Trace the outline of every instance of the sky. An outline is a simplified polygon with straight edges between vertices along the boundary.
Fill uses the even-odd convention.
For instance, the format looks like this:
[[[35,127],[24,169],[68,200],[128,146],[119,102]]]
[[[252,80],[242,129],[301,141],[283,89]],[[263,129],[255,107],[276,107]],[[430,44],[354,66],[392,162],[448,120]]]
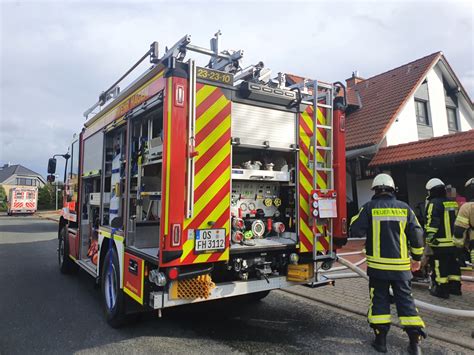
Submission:
[[[474,95],[474,40],[473,36],[474,2],[468,1],[309,1],[178,1],[10,1],[0,0],[0,166],[6,163],[21,164],[45,176],[48,157],[65,153],[74,133],[79,132],[85,121],[82,113],[98,100],[98,95],[115,81],[147,51],[151,42],[159,41],[161,54],[166,46],[170,47],[186,34],[192,35],[192,44],[208,47],[210,38],[221,29],[221,49],[244,49],[244,66],[262,61],[276,74],[281,71],[329,82],[344,81],[356,69],[361,77],[367,78],[437,51],[443,52],[472,99]],[[62,166],[58,160],[58,172]]]

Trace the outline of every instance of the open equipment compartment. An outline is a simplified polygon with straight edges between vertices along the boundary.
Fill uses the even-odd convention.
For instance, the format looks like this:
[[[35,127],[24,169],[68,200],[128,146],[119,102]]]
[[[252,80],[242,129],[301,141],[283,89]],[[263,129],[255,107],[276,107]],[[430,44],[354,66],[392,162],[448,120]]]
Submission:
[[[163,106],[160,94],[155,105],[151,108],[132,116],[129,121],[130,132],[129,145],[129,159],[131,163],[129,167],[129,200],[128,213],[129,223],[127,239],[127,248],[156,259],[159,252],[159,240],[162,205],[161,200],[162,181],[163,123]]]
[[[240,103],[238,99],[232,106],[232,147],[231,234],[231,254],[270,250],[295,249],[298,243],[297,212],[297,190],[296,186],[297,152],[296,146],[297,128],[297,116],[295,110],[266,103],[259,105],[248,105],[243,99]]]

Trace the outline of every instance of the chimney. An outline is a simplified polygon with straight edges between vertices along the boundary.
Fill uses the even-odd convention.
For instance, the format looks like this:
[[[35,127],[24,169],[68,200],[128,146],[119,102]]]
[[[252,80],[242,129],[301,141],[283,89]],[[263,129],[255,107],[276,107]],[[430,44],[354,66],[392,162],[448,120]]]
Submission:
[[[359,72],[357,70],[353,72],[351,78],[347,79],[346,80],[346,86],[349,88],[365,80],[365,79],[359,76]]]

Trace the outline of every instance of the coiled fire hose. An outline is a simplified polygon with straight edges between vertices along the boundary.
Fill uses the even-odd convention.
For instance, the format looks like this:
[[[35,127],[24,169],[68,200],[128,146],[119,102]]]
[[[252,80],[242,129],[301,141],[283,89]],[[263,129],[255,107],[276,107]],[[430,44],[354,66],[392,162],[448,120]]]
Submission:
[[[474,310],[465,310],[455,309],[433,305],[419,300],[415,299],[415,303],[417,307],[427,310],[447,315],[468,318],[474,318]],[[368,281],[369,278],[365,272],[357,266],[353,264],[347,260],[339,256],[338,262],[350,269]]]

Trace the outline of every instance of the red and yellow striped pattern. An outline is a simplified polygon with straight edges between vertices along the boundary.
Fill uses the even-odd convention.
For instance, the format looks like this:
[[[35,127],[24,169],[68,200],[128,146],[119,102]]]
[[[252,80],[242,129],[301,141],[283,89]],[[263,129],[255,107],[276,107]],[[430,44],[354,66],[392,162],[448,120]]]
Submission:
[[[183,246],[183,253],[180,260],[180,264],[186,264],[223,261],[228,260],[229,256],[230,223],[231,143],[231,102],[223,93],[221,89],[211,85],[197,84],[196,91],[196,114],[195,137],[195,149],[198,154],[195,160],[194,193],[194,209],[193,218],[185,219],[183,228],[186,236],[189,230],[211,228],[209,222],[213,222],[212,228],[226,228],[226,248],[223,252],[194,254],[194,238],[186,240]]]
[[[313,173],[312,168],[308,164],[313,158],[314,151],[310,144],[313,134],[313,106],[308,106],[304,112],[300,114],[299,121],[299,170],[298,174],[299,180],[299,220],[300,252],[312,252],[314,244],[314,235],[309,223],[310,213],[310,208],[309,204],[313,181]],[[323,172],[318,172],[317,181],[317,189],[327,189],[327,174]],[[326,130],[318,129],[316,137],[318,146],[327,147]],[[322,237],[318,239],[317,250],[322,251],[329,249],[329,241],[328,237]],[[325,112],[318,108],[317,115],[318,123],[322,125],[326,124]],[[318,162],[323,164],[325,151],[316,151],[316,157]],[[323,227],[318,225],[316,227],[318,233],[323,233]]]

